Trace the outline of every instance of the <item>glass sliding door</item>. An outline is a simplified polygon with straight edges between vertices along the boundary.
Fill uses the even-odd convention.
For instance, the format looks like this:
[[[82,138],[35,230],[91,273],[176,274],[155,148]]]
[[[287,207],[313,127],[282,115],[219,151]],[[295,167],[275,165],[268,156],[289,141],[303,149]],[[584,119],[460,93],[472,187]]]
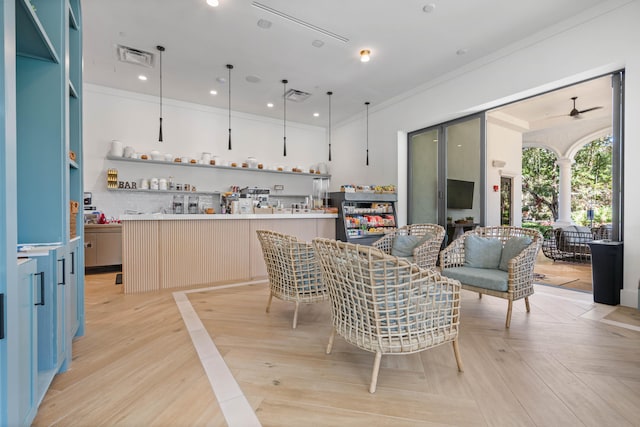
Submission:
[[[409,134],[409,150],[408,211],[408,223],[438,223],[438,176],[439,172],[438,163],[439,156],[438,141],[438,128],[433,128]]]
[[[466,220],[472,223],[479,223],[483,221],[482,215],[483,183],[483,172],[484,168],[482,144],[484,137],[484,123],[481,117],[475,116],[471,118],[466,118],[444,126],[446,147],[446,193],[447,201],[446,218],[452,218],[454,222]]]
[[[484,223],[484,202],[485,114],[481,113],[410,133],[408,137],[408,223],[436,223],[445,226],[447,217],[457,220],[474,217],[470,224]],[[453,224],[448,231],[452,236],[456,230]]]

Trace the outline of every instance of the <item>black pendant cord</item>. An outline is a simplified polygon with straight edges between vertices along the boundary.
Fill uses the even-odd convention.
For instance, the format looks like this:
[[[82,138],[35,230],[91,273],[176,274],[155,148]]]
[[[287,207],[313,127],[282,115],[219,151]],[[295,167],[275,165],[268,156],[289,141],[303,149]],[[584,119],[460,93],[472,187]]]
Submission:
[[[370,102],[366,101],[368,102],[365,102],[366,108],[366,164],[368,167],[369,163],[369,106]]]
[[[283,154],[286,158],[287,154],[286,145],[286,85],[289,81],[285,79],[282,80],[283,86],[283,96],[284,106],[283,133],[284,131],[283,136],[284,149]]]
[[[330,161],[332,160],[331,147],[331,97],[333,93],[332,91],[328,91],[327,94],[329,97],[329,110],[328,115],[329,123],[328,127],[329,133],[329,138],[328,149],[329,147],[328,160]]]
[[[166,49],[162,46],[158,45],[156,49],[160,52],[159,55],[159,72],[160,94],[160,105],[159,128],[159,133],[158,142],[163,142],[163,131],[162,127],[163,117],[162,119],[163,111],[162,109],[163,105],[163,96],[162,91],[163,87],[162,80],[162,54]]]
[[[229,64],[225,65],[228,69],[228,121],[229,125],[228,132],[229,132],[228,137],[228,150],[232,150],[231,133],[231,70],[233,69],[233,65]]]

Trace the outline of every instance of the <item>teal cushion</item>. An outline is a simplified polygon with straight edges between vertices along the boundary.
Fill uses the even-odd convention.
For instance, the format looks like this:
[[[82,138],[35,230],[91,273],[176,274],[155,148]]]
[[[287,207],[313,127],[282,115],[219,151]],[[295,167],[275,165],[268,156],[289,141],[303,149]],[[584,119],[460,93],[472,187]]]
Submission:
[[[500,262],[502,251],[502,243],[499,239],[493,238],[487,238],[475,235],[470,235],[466,237],[464,244],[465,248],[465,261],[464,265],[467,267],[493,269],[497,269]]]
[[[519,236],[518,237],[514,237],[507,240],[502,250],[502,253],[499,265],[499,269],[504,271],[508,271],[508,264],[509,260],[510,260],[518,255],[531,244],[532,240],[529,236]]]
[[[431,234],[427,234],[423,236],[413,235],[399,235],[394,238],[393,245],[391,251],[391,255],[401,257],[412,257],[414,249],[425,242],[429,239],[433,237]]]
[[[463,284],[470,285],[496,291],[506,292],[508,288],[508,273],[504,271],[496,269],[477,268],[465,267],[444,268],[441,275],[458,280]]]

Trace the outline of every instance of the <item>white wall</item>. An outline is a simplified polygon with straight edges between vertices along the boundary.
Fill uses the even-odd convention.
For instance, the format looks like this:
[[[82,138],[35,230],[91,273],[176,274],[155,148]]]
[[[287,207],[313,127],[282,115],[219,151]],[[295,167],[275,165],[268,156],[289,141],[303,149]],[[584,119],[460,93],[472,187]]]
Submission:
[[[352,144],[361,133],[361,116],[336,126],[333,137],[337,160],[334,164],[333,182],[367,182],[372,179],[371,170],[376,170],[376,182],[395,181],[403,172],[398,170],[396,139],[398,132],[409,132],[529,96],[623,68],[626,72],[625,103],[625,163],[632,166],[640,157],[640,121],[632,119],[640,116],[640,18],[640,1],[619,0],[604,3],[599,10],[590,10],[540,34],[486,57],[413,91],[381,105],[372,105],[370,112],[370,155],[372,159],[369,170],[363,164],[349,160],[362,150]],[[625,199],[624,289],[621,294],[622,305],[638,306],[638,286],[640,277],[640,222],[633,220],[640,209],[640,198],[634,197],[634,189],[628,184]],[[640,182],[640,168],[625,167],[625,183]]]
[[[106,189],[106,169],[112,168],[118,169],[118,179],[124,181],[137,181],[142,178],[174,176],[174,182],[189,183],[204,191],[227,191],[230,185],[271,187],[275,184],[284,184],[286,194],[312,194],[312,177],[241,171],[230,171],[162,165],[116,162],[105,159],[113,139],[135,148],[137,152],[148,154],[151,150],[199,159],[202,152],[209,152],[227,161],[235,161],[239,165],[251,155],[268,167],[280,165],[287,167],[299,166],[305,169],[320,162],[325,162],[327,149],[326,132],[324,128],[287,122],[287,157],[283,157],[283,122],[269,118],[232,112],[232,150],[228,151],[228,111],[169,99],[163,100],[163,143],[158,143],[159,98],[89,84],[85,84],[83,100],[84,174],[85,191],[93,193],[93,204],[107,216],[116,218],[128,209],[146,212],[156,212],[170,205],[170,196],[144,193],[117,193]]]
[[[487,183],[486,195],[487,199],[485,217],[487,226],[496,226],[501,224],[500,211],[500,191],[495,192],[492,186],[501,184],[501,175],[513,178],[512,218],[514,226],[520,226],[522,222],[522,133],[493,123],[489,120],[487,124],[487,167],[486,171]],[[491,163],[495,160],[502,160],[506,164],[502,167],[494,167]]]

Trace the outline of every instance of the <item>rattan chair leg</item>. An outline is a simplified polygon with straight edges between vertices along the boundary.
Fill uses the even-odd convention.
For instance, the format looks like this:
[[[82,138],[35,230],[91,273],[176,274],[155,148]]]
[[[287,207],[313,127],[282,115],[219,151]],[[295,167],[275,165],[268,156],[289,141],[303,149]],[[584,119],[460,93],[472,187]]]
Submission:
[[[270,312],[270,308],[273,296],[273,293],[270,292],[266,309],[266,313],[268,313]]]
[[[525,297],[525,301],[526,309],[527,312],[530,312],[530,305],[528,297],[529,296]]]
[[[508,308],[506,320],[506,328],[509,328],[510,326],[511,317],[512,313],[512,308],[513,302],[512,300],[508,300]]]
[[[298,312],[299,308],[299,303],[297,300],[295,303],[294,317],[293,320],[293,329],[295,329],[297,325]]]
[[[459,372],[464,372],[460,354],[459,350],[458,339],[456,338],[452,343],[455,357]]]
[[[332,330],[329,338],[329,342],[326,349],[326,354],[330,354],[332,350],[332,347],[333,345],[336,332],[335,328],[333,329]]]
[[[379,372],[379,370],[382,354],[379,350],[375,356],[374,363],[369,391],[371,393],[375,393],[377,384],[377,380]]]

